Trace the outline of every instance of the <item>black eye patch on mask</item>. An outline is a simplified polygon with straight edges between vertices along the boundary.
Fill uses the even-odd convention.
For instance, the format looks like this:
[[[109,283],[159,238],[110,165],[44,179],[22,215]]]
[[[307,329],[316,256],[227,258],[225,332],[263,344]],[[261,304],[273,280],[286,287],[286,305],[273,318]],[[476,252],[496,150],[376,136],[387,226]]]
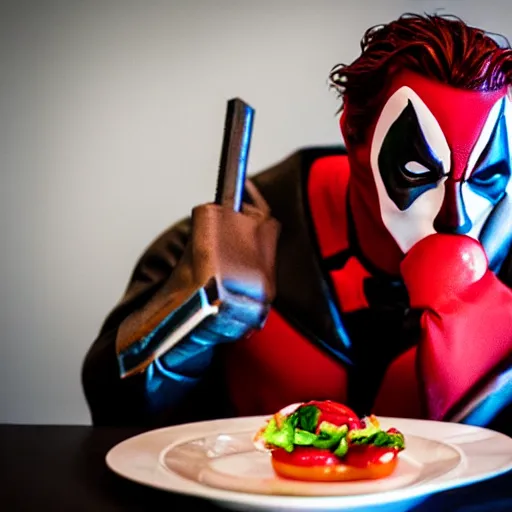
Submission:
[[[444,175],[442,164],[429,146],[421,129],[416,112],[410,100],[407,105],[399,116],[391,126],[383,141],[378,158],[379,170],[388,195],[398,208],[402,211],[406,210],[417,198],[426,191],[435,187],[437,183]],[[418,168],[421,172],[411,172],[411,164]]]

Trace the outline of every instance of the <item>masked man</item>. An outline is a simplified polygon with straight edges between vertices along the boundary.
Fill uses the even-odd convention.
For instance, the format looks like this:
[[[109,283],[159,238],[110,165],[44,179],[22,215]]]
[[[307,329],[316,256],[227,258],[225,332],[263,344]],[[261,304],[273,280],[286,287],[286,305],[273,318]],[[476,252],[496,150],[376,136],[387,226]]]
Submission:
[[[270,413],[290,403],[326,398],[345,403],[359,413],[464,422],[512,432],[512,296],[511,115],[512,51],[499,45],[493,38],[451,17],[405,15],[390,24],[369,29],[362,39],[362,54],[353,64],[334,67],[330,78],[343,100],[340,124],[346,147],[303,149],[247,181],[243,211],[234,213],[212,204],[195,207],[192,217],[174,226],[153,242],[136,266],[125,295],[106,320],[84,362],[83,383],[94,424],[136,424],[154,426],[221,417]],[[193,290],[210,279],[218,293],[213,302],[203,296],[199,309],[214,308],[194,323],[187,317]],[[127,360],[144,354],[146,362],[127,372]],[[163,350],[168,337],[179,341]]]

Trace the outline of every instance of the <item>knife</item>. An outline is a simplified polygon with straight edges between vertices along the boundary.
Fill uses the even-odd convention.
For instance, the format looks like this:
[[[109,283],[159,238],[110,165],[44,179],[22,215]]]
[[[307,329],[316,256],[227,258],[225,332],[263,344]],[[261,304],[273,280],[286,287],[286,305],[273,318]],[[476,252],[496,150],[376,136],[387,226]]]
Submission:
[[[167,352],[207,318],[219,312],[219,293],[216,279],[213,278],[193,292],[155,328],[136,343],[130,345],[118,355],[120,374],[122,378],[141,372],[153,361]],[[233,98],[228,101],[225,115],[224,130],[215,196],[215,203],[238,212],[241,210],[254,118],[254,109],[240,98]]]

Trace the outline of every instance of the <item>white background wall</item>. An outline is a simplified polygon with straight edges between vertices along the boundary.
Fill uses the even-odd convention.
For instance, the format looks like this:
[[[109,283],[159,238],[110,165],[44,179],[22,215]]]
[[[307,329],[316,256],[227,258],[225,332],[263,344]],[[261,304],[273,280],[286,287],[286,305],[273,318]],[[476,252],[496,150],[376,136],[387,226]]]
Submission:
[[[106,314],[120,297],[138,255],[161,230],[188,213],[193,205],[213,199],[226,100],[238,95],[257,108],[249,168],[251,174],[303,145],[339,142],[336,111],[338,103],[326,80],[330,67],[339,62],[349,62],[359,55],[359,41],[365,28],[390,21],[404,12],[444,12],[457,14],[470,23],[511,36],[512,18],[508,0],[498,1],[263,0],[257,1],[199,0],[165,1],[89,0],[0,2],[0,423],[90,423],[81,387],[79,368]]]

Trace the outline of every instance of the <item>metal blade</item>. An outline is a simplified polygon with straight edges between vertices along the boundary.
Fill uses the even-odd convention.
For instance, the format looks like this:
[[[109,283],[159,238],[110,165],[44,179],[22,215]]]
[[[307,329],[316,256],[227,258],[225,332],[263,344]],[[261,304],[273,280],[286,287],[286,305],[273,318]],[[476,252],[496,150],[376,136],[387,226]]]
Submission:
[[[252,133],[254,114],[254,109],[249,105],[239,98],[234,98],[228,101],[224,129],[224,135],[217,181],[217,186],[215,200],[217,204],[231,208],[235,211],[240,211],[241,207]]]

